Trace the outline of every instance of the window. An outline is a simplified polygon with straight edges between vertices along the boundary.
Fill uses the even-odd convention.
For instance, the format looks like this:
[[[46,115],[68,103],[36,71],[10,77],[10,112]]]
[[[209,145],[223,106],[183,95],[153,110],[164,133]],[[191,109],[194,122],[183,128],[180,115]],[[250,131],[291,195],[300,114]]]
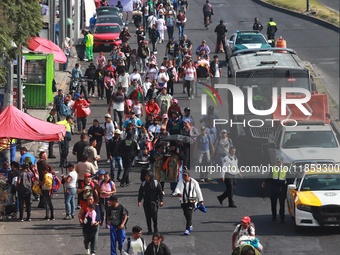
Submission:
[[[27,78],[26,82],[28,83],[41,84],[45,84],[46,82],[46,60],[26,60],[25,67],[24,65],[25,70],[25,74]]]

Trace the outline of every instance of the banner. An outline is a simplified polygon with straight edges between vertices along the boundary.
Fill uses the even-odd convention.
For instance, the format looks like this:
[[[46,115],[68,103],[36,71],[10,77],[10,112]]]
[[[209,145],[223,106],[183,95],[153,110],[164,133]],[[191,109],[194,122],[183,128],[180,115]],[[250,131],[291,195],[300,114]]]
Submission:
[[[128,12],[133,10],[133,0],[120,0],[121,3],[123,7],[123,11]],[[116,6],[118,1],[119,0],[108,0],[109,5],[112,6]]]

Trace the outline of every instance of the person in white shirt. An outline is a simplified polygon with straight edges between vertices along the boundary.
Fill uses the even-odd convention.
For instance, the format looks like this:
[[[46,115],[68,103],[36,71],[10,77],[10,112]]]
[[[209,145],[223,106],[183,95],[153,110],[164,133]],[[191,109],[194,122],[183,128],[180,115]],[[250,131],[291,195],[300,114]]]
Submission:
[[[104,134],[106,145],[106,149],[107,153],[108,163],[110,162],[109,159],[109,151],[108,147],[109,143],[112,139],[114,136],[114,132],[117,127],[117,124],[112,121],[111,116],[110,114],[106,114],[105,117],[104,130]]]
[[[63,175],[61,176],[62,178],[62,182],[65,183],[66,188],[65,197],[66,217],[63,219],[67,220],[71,220],[73,217],[74,219],[75,209],[75,200],[74,198],[77,191],[76,189],[78,176],[77,172],[75,170],[74,164],[70,163],[67,166],[69,173],[67,176]]]
[[[236,148],[232,146],[229,150],[229,154],[222,159],[222,166],[223,170],[221,173],[221,182],[225,183],[226,189],[223,194],[222,193],[219,197],[218,195],[217,198],[220,204],[223,205],[223,200],[228,197],[228,201],[229,203],[228,207],[232,208],[236,208],[237,207],[234,202],[233,198],[233,194],[235,190],[236,186],[236,181],[235,177],[237,176],[242,177],[242,176],[239,170],[238,164],[238,160],[236,156]]]
[[[126,72],[121,72],[123,73],[119,74],[118,81],[118,86],[121,86],[123,90],[124,94],[125,93],[129,90],[128,89],[130,82],[130,75]]]
[[[132,235],[131,237],[127,237],[124,242],[122,252],[121,254],[124,255],[143,255],[146,249],[146,245],[144,239],[140,236],[142,236],[142,228],[138,226],[136,226],[132,228]]]
[[[155,23],[156,23],[157,19],[152,12],[151,14],[150,12],[150,15],[147,20],[148,25],[148,29],[149,39],[150,37],[150,31]]]
[[[158,20],[157,21],[157,29],[159,33],[160,38],[159,43],[163,43],[164,41],[164,27],[166,27],[165,25],[165,21],[163,17],[165,16],[161,15],[160,15]]]
[[[155,79],[157,83],[157,89],[162,90],[163,88],[167,88],[167,83],[169,80],[169,76],[167,72],[166,71],[166,67],[162,66],[161,66],[159,71],[155,77]]]
[[[215,55],[213,56],[213,60],[210,64],[210,72],[211,82],[211,86],[215,87],[215,84],[219,84],[220,79],[222,76],[222,65],[220,63],[217,55]],[[217,91],[219,90],[217,89],[216,89]],[[215,93],[214,96],[216,96]]]
[[[141,86],[142,84],[142,80],[141,76],[138,72],[138,70],[139,69],[135,68],[133,69],[133,73],[130,74],[130,81],[132,81],[136,79],[137,79],[138,85]]]
[[[192,221],[192,217],[193,211],[197,202],[203,205],[203,198],[201,190],[198,182],[194,179],[190,177],[190,173],[188,170],[184,170],[182,174],[182,176],[183,180],[179,181],[177,185],[175,190],[174,195],[176,194],[180,198],[181,206],[183,210],[184,215],[186,219],[186,230],[184,231],[184,235],[189,235],[192,230],[193,230]]]

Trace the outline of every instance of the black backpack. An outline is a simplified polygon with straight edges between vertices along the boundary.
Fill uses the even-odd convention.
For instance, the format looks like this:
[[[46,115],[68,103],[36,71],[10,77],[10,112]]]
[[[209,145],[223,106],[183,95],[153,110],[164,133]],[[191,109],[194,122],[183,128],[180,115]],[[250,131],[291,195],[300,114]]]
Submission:
[[[168,68],[167,71],[169,78],[169,80],[174,80],[173,68],[174,68],[173,66],[172,68]]]
[[[21,173],[20,183],[18,187],[18,193],[22,194],[26,194],[29,193],[32,187],[32,181],[28,173],[28,172],[25,171]]]

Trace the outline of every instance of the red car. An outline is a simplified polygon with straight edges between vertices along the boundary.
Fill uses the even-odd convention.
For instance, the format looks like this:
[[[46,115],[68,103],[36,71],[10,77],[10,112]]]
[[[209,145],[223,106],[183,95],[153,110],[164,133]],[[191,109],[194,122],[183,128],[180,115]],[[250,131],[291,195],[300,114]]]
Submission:
[[[96,24],[94,28],[94,50],[98,49],[101,47],[110,48],[110,50],[115,45],[119,45],[122,43],[119,37],[121,31],[121,27],[116,23],[102,23],[100,24]]]

